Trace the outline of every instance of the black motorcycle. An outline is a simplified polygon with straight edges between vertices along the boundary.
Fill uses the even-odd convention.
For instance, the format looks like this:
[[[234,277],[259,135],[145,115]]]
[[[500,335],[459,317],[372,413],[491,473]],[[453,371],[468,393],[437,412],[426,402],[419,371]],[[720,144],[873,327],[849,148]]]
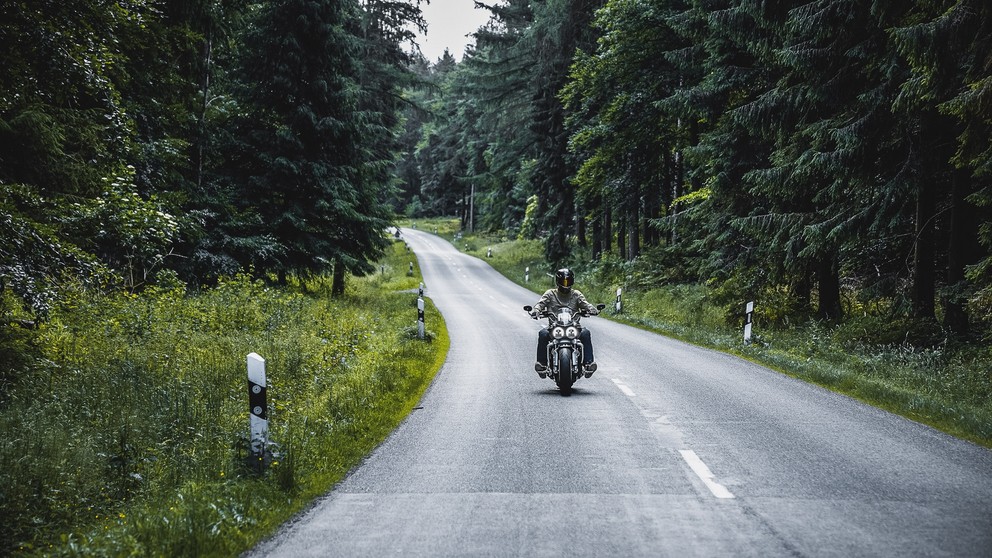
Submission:
[[[547,360],[548,366],[547,375],[556,383],[562,395],[570,395],[573,383],[583,376],[588,377],[593,373],[583,371],[584,349],[580,339],[582,328],[579,318],[589,316],[584,312],[573,313],[569,308],[562,308],[556,313],[546,311],[539,316],[548,319],[548,330],[550,338],[547,348],[548,356]],[[529,313],[533,311],[533,307],[528,305],[522,308]],[[603,303],[596,306],[600,310],[606,307]]]

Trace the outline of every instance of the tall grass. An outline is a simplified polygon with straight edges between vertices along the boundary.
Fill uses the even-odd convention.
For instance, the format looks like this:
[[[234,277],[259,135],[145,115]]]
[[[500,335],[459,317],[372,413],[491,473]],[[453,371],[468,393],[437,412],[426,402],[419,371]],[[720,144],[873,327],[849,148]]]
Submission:
[[[935,343],[932,336],[922,341],[915,330],[920,324],[904,323],[868,311],[834,326],[817,322],[791,323],[777,319],[775,328],[766,325],[780,308],[779,299],[757,300],[754,343],[744,345],[741,326],[745,300],[732,309],[717,302],[717,292],[704,285],[662,285],[634,265],[607,260],[595,266],[587,262],[574,262],[579,274],[577,285],[591,301],[607,303],[612,309],[618,287],[623,289],[623,313],[618,316],[607,310],[606,317],[693,343],[734,354],[862,400],[988,447],[992,447],[992,347],[988,343],[955,341],[947,337]],[[478,235],[464,235],[455,246],[485,260],[510,279],[539,293],[554,285],[544,274],[551,270],[543,260],[543,245],[538,241],[506,240]],[[530,282],[524,282],[524,268],[530,267]]]
[[[37,357],[19,374],[0,413],[0,505],[5,519],[0,524],[0,554],[198,556],[231,556],[245,550],[338,481],[409,413],[445,358],[448,342],[441,318],[430,304],[433,343],[412,339],[405,333],[417,318],[412,295],[405,291],[417,286],[419,275],[407,276],[409,253],[397,242],[375,275],[351,282],[344,298],[331,300],[329,279],[317,277],[279,289],[241,275],[191,295],[178,285],[154,288],[140,295],[77,292],[54,312],[35,340]],[[272,463],[259,475],[249,466],[246,355],[254,351],[266,359]]]

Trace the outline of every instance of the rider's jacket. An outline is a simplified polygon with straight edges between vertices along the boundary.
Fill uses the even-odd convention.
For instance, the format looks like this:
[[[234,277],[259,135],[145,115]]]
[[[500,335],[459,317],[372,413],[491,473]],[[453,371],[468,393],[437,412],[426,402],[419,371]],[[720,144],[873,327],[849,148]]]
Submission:
[[[535,314],[539,315],[546,310],[553,312],[557,312],[561,308],[567,307],[574,313],[581,311],[585,311],[592,315],[599,314],[598,310],[595,305],[589,303],[581,292],[574,288],[564,292],[559,289],[555,288],[546,291],[535,305],[533,310]]]

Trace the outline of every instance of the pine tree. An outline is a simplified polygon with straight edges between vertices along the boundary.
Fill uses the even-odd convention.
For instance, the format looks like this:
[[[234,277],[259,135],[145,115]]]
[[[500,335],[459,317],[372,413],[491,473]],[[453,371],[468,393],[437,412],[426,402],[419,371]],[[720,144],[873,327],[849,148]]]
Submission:
[[[357,273],[371,272],[370,261],[380,254],[386,241],[382,233],[387,223],[382,213],[382,201],[378,187],[370,178],[380,178],[369,166],[375,159],[361,137],[364,132],[358,100],[360,72],[357,39],[345,29],[354,28],[359,16],[355,3],[332,0],[288,0],[265,6],[248,42],[256,47],[247,56],[244,65],[249,81],[254,112],[247,142],[258,153],[248,185],[248,202],[261,215],[261,229],[277,239],[284,251],[272,258],[255,261],[260,270],[274,271],[284,278],[287,273],[307,274],[334,270],[334,294],[343,292],[345,271]]]
[[[920,186],[921,211],[918,222],[928,218],[943,226],[947,257],[945,282],[941,295],[945,325],[955,332],[968,333],[967,299],[986,300],[992,283],[986,270],[991,269],[992,225],[990,186],[992,181],[992,111],[988,109],[992,88],[992,9],[986,1],[956,0],[940,2],[915,2],[902,19],[897,20],[892,35],[899,52],[905,56],[911,71],[902,85],[902,95],[895,108],[909,114],[920,114],[921,149],[919,155],[926,163],[928,172]],[[917,312],[932,317],[934,277],[917,293]],[[934,208],[947,215],[946,224],[937,219]],[[939,245],[927,247],[939,254]],[[972,270],[969,281],[965,275],[970,266]],[[985,302],[985,313],[992,306]],[[984,248],[976,241],[984,239]]]
[[[764,164],[773,146],[768,132],[740,118],[739,110],[754,102],[771,89],[778,76],[779,68],[769,62],[769,54],[776,42],[776,18],[783,8],[777,3],[719,1],[713,2],[690,1],[684,8],[668,18],[669,24],[689,45],[668,53],[680,75],[681,88],[666,102],[685,125],[684,171],[687,194],[678,199],[685,207],[676,220],[696,224],[680,240],[686,251],[699,257],[698,270],[703,277],[734,285],[733,296],[755,296],[760,290],[782,279],[781,260],[768,260],[769,253],[763,250],[765,238],[747,226],[749,219],[769,213],[770,203],[766,196],[749,190],[745,178],[748,172]]]

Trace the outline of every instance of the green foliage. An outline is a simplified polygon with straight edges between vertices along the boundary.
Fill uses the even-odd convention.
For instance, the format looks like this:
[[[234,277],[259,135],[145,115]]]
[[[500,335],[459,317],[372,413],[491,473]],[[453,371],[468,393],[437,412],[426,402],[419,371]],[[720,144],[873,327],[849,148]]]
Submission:
[[[20,352],[20,377],[2,401],[0,422],[6,435],[0,445],[0,504],[6,517],[0,528],[4,554],[14,551],[52,556],[98,555],[232,555],[243,551],[337,481],[409,412],[443,361],[448,339],[436,309],[428,307],[433,343],[408,339],[407,330],[416,317],[408,293],[381,289],[408,288],[412,280],[404,277],[407,253],[397,242],[379,274],[354,283],[343,298],[330,300],[331,278],[292,279],[287,289],[274,288],[244,275],[221,280],[216,288],[188,294],[181,282],[163,280],[139,294],[101,294],[89,289],[75,289],[52,312],[51,319],[32,335],[38,354]],[[248,418],[244,357],[254,351],[266,358],[270,424],[275,460],[262,476],[245,468]],[[24,342],[2,338],[7,349]]]
[[[133,181],[134,168],[129,168],[110,181],[106,191],[98,197],[83,203],[72,204],[66,215],[66,229],[83,249],[98,256],[103,261],[124,273],[127,287],[134,288],[144,284],[155,270],[164,264],[171,248],[176,242],[180,228],[179,219],[166,212],[155,196],[145,199],[137,193]]]
[[[268,6],[259,12],[256,25],[245,39],[254,45],[243,61],[246,82],[253,84],[250,90],[251,119],[244,123],[244,132],[258,158],[246,180],[250,186],[243,202],[260,216],[264,228],[275,235],[284,249],[275,261],[256,261],[263,271],[306,273],[321,273],[340,265],[339,272],[370,273],[370,259],[375,259],[385,246],[381,233],[391,215],[384,209],[383,178],[373,171],[377,161],[372,149],[378,136],[368,127],[368,116],[356,118],[361,107],[358,39],[347,32],[347,23],[357,18],[357,3],[295,1]]]
[[[398,146],[393,137],[399,126],[399,88],[411,82],[402,45],[414,35],[408,24],[423,26],[418,5],[399,2],[292,2],[268,6],[247,0],[166,2],[143,0],[125,3],[4,3],[0,8],[0,36],[6,48],[0,82],[0,184],[3,188],[2,212],[18,232],[4,233],[2,240],[14,242],[26,235],[45,240],[22,244],[26,266],[3,262],[5,280],[28,304],[43,309],[39,296],[58,298],[57,282],[47,269],[68,259],[98,261],[121,275],[126,288],[141,288],[162,268],[174,269],[192,285],[209,282],[253,267],[256,272],[320,272],[338,266],[339,291],[346,272],[368,273],[386,245],[380,234],[392,217],[383,202],[392,195],[391,163]],[[63,265],[62,274],[86,280],[85,265]],[[13,203],[8,189],[19,190]]]
[[[851,305],[843,296],[851,290],[896,314],[937,320],[956,335],[978,337],[988,332],[990,238],[988,95],[989,8],[973,0],[940,3],[850,0],[775,3],[730,1],[610,0],[595,10],[597,2],[512,2],[493,8],[494,25],[478,32],[475,52],[448,72],[445,120],[427,123],[423,153],[445,155],[424,161],[423,169],[452,171],[422,201],[449,196],[442,206],[461,213],[465,227],[468,183],[485,193],[476,207],[489,230],[515,231],[547,240],[545,258],[560,262],[580,257],[567,251],[590,248],[594,259],[618,257],[652,271],[657,281],[702,281],[715,286],[717,294],[743,292],[778,298],[777,310],[765,317],[775,323],[803,322],[810,315],[836,322]],[[561,158],[562,137],[567,139],[568,157]]]
[[[6,299],[10,293],[15,295],[30,317],[44,318],[57,298],[59,286],[65,281],[80,280],[94,282],[107,276],[106,270],[96,262],[94,258],[55,232],[56,228],[33,217],[47,208],[48,202],[35,194],[30,186],[0,184],[0,295]],[[7,322],[8,303],[13,302],[5,300],[3,322]]]
[[[525,212],[524,219],[520,226],[520,231],[518,235],[518,239],[534,239],[537,235],[537,229],[539,217],[537,214],[538,208],[538,197],[534,195],[527,199],[527,206]]]

